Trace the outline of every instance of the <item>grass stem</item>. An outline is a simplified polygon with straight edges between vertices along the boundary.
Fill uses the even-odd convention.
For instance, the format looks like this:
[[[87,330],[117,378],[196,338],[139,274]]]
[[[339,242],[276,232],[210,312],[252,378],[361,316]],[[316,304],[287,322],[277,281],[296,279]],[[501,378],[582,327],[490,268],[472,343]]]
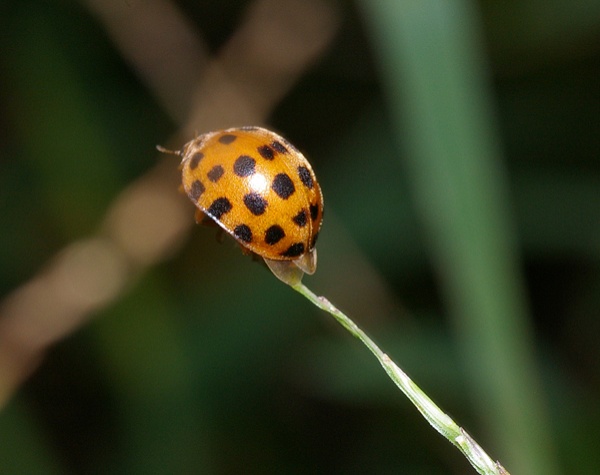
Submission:
[[[441,434],[460,450],[478,472],[483,475],[510,475],[499,462],[494,462],[469,434],[457,424],[434,403],[404,372],[389,356],[382,351],[372,339],[345,314],[332,304],[329,300],[322,296],[318,296],[300,282],[292,287],[319,308],[330,314],[347,330],[364,344],[375,356],[390,378],[396,385],[408,398],[433,428]]]

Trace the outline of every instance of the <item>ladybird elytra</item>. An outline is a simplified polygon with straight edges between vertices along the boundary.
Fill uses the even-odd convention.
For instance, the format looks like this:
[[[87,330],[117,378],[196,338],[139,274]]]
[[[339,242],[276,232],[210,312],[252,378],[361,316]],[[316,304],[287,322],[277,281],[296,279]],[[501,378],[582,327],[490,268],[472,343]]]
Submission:
[[[180,154],[182,158],[181,164],[183,189],[198,211],[209,217],[248,250],[263,258],[269,267],[278,278],[291,285],[299,283],[303,273],[314,274],[317,261],[315,244],[321,227],[323,212],[323,199],[321,189],[310,164],[300,151],[285,139],[277,134],[261,127],[242,127],[204,133],[187,143]]]

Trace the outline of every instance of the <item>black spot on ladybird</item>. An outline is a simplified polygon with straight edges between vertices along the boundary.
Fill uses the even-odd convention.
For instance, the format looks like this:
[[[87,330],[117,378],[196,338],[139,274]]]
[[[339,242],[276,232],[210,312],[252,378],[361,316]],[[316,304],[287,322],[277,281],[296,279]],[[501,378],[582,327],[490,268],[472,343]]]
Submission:
[[[189,161],[189,169],[192,170],[196,169],[200,161],[204,158],[204,154],[201,152],[195,152]]]
[[[251,157],[246,155],[242,155],[238,157],[234,163],[233,168],[235,174],[241,177],[251,176],[255,171],[255,167],[256,161]]]
[[[221,144],[228,145],[234,142],[237,138],[237,136],[232,134],[226,134],[221,136],[220,136],[218,140]]]
[[[296,243],[292,245],[284,252],[280,254],[283,256],[288,257],[297,257],[303,254],[304,254],[304,244],[302,243]]]
[[[265,211],[267,205],[267,201],[258,193],[250,193],[245,195],[243,199],[244,203],[251,213],[255,215],[262,215]]]
[[[224,168],[219,165],[215,165],[207,174],[208,177],[211,182],[215,183],[221,178],[224,173]]]
[[[272,183],[272,188],[278,196],[283,199],[287,199],[295,192],[295,188],[293,182],[289,176],[285,173],[281,173],[276,175]]]
[[[273,160],[275,156],[274,150],[270,147],[267,145],[262,145],[257,148],[258,153],[264,158],[267,160]]]
[[[314,185],[312,176],[310,172],[307,167],[302,166],[298,166],[298,171],[300,179],[305,186],[310,189],[312,189]]]
[[[277,152],[282,154],[286,154],[289,152],[288,151],[280,142],[276,141],[275,141],[271,143],[271,147]]]
[[[232,208],[230,201],[224,197],[220,197],[213,201],[209,208],[208,207],[207,213],[213,217],[218,220],[225,214],[229,212]]]
[[[237,226],[236,226],[233,232],[234,236],[235,236],[239,239],[249,244],[252,240],[252,232],[249,226],[245,225],[246,224],[242,224]]]
[[[313,221],[317,219],[319,211],[319,206],[317,205],[310,205],[310,212],[311,218]]]
[[[273,225],[266,230],[265,235],[265,242],[270,245],[274,245],[275,244],[285,237],[285,233],[282,227],[278,225]]]
[[[305,210],[301,210],[297,215],[292,218],[293,221],[300,227],[304,227],[307,223],[307,214]]]
[[[205,190],[205,186],[199,180],[195,180],[191,185],[189,193],[190,197],[195,201],[197,201]]]

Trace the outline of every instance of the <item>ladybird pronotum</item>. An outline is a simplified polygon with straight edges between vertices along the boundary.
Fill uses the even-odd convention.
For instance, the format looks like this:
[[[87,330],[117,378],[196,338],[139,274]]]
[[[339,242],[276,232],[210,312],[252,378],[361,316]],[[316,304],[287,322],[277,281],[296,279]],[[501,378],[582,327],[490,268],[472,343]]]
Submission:
[[[298,149],[278,134],[260,127],[241,127],[211,132],[200,135],[185,145],[181,153],[182,182],[184,191],[200,212],[212,219],[245,248],[263,258],[274,274],[283,281],[291,285],[299,283],[304,273],[313,274],[316,269],[317,259],[315,245],[322,222],[323,210],[323,199],[320,187],[310,164]]]

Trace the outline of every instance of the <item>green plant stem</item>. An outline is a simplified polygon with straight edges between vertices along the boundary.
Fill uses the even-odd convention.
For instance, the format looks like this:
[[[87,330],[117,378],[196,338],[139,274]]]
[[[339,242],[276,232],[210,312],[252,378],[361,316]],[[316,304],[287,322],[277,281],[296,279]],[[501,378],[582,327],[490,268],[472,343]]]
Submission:
[[[363,343],[375,356],[390,378],[409,399],[433,428],[441,434],[460,450],[479,473],[485,475],[509,475],[499,462],[494,462],[467,432],[459,426],[432,401],[373,341],[367,334],[354,323],[351,319],[332,304],[324,296],[317,296],[301,282],[291,287],[319,308],[329,313],[346,329]]]

